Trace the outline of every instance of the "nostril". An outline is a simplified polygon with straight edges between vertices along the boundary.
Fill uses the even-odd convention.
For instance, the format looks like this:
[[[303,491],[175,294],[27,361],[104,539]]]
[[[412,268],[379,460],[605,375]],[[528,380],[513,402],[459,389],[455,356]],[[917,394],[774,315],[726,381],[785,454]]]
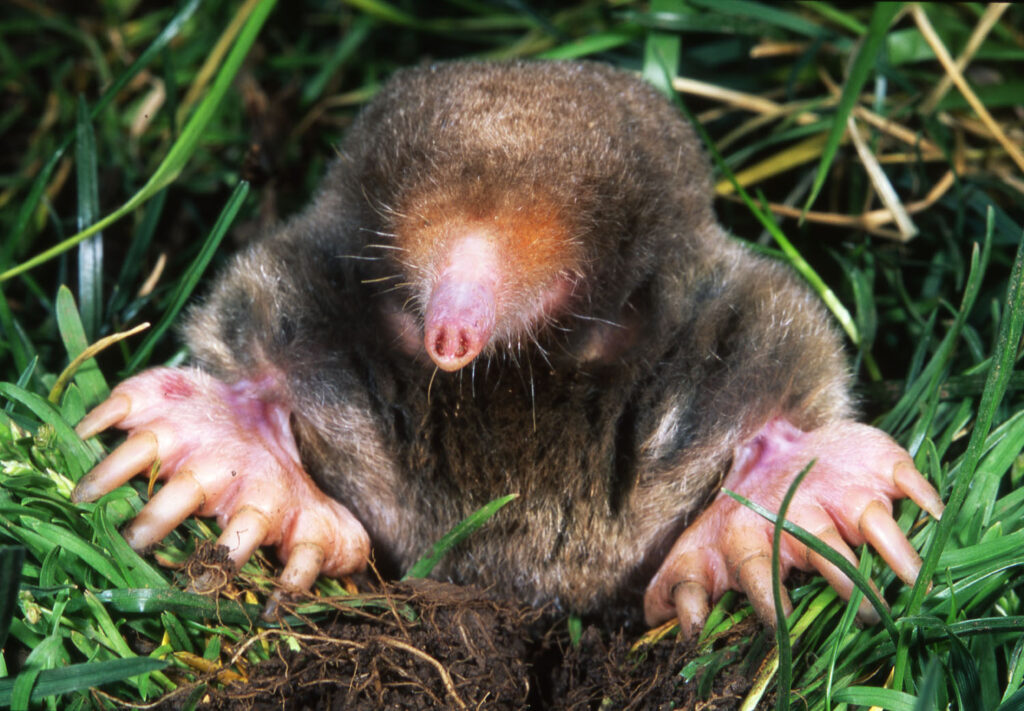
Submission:
[[[487,284],[441,280],[433,292],[426,308],[424,328],[424,347],[437,366],[446,371],[450,372],[460,369],[473,360],[488,345],[495,322],[495,303],[493,291]]]
[[[470,349],[472,340],[469,333],[465,329],[448,326],[439,328],[433,341],[432,353],[437,356],[447,358],[456,358],[460,359],[466,356]]]

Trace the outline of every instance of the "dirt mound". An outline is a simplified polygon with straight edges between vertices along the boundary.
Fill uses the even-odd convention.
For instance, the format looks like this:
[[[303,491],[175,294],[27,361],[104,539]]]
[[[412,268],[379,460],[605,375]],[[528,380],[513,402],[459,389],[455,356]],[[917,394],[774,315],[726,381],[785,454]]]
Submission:
[[[572,644],[565,619],[534,609],[495,600],[482,590],[426,580],[384,585],[376,593],[376,599],[387,601],[383,607],[347,608],[329,620],[292,629],[265,632],[278,638],[276,657],[249,669],[247,678],[226,682],[222,672],[210,674],[198,707],[236,710],[293,709],[561,709],[733,709],[751,684],[750,675],[737,671],[743,664],[733,664],[704,679],[679,673],[695,655],[693,647],[669,639],[648,647],[636,648],[636,633],[611,632],[599,625],[586,626],[577,644]],[[753,625],[739,624],[732,638],[720,641],[716,648],[732,648],[721,659],[736,662],[749,644]],[[186,688],[162,700],[161,709],[183,708],[189,695]]]

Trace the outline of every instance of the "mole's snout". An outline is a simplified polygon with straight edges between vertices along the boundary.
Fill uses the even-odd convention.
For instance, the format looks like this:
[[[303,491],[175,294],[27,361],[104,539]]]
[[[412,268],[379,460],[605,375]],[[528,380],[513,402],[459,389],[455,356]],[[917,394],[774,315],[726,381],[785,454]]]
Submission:
[[[490,339],[495,323],[495,302],[493,290],[486,285],[478,282],[442,281],[433,291],[427,308],[425,329],[424,344],[430,357],[438,367],[446,371],[455,371],[470,363],[486,346]]]
[[[497,250],[493,238],[483,234],[470,233],[451,244],[444,260],[444,266],[433,286],[425,309],[424,345],[430,357],[438,367],[446,371],[455,371],[470,363],[482,352],[489,342],[496,323],[496,293],[501,281]]]

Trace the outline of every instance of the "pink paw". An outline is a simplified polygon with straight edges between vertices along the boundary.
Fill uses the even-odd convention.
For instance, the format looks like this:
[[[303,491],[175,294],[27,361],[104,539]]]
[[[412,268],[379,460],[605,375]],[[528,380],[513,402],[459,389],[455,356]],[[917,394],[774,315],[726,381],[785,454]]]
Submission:
[[[167,481],[124,532],[125,538],[137,551],[156,543],[192,513],[216,517],[223,531],[217,543],[227,546],[236,569],[246,562],[258,545],[276,545],[286,566],[280,582],[295,589],[308,589],[320,572],[336,577],[364,568],[369,552],[369,538],[363,527],[344,506],[322,494],[303,469],[289,424],[289,410],[272,399],[273,377],[227,385],[198,370],[157,368],[133,377],[116,387],[109,398],[84,417],[75,430],[85,440],[112,426],[129,431],[128,439],[80,480],[72,496],[74,501],[93,501],[159,462],[159,477]]]
[[[921,560],[892,517],[892,500],[908,496],[937,519],[944,508],[936,490],[917,472],[909,454],[883,432],[869,426],[847,421],[833,423],[809,432],[801,431],[780,417],[768,423],[750,442],[741,447],[723,486],[775,512],[794,478],[813,459],[817,462],[799,486],[786,517],[830,545],[854,565],[858,564],[851,548],[868,541],[901,579],[911,585],[919,570]],[[746,592],[759,616],[770,623],[774,620],[771,574],[772,524],[723,493],[681,534],[645,592],[645,617],[651,625],[678,615],[683,635],[690,638],[697,636],[709,611],[709,603],[730,588]],[[852,593],[852,583],[836,567],[786,534],[781,541],[782,573],[794,568],[819,571],[845,599]],[[862,618],[873,619],[874,611],[864,602],[860,611]]]

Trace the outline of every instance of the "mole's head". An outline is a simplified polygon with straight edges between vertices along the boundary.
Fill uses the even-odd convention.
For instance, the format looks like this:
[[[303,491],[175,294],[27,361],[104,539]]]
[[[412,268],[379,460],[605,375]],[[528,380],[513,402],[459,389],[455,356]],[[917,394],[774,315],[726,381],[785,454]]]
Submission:
[[[706,166],[690,132],[668,103],[637,77],[594,63],[450,63],[402,72],[389,82],[362,115],[344,144],[342,168],[351,172],[345,179],[365,205],[363,221],[368,247],[384,247],[392,267],[407,296],[403,309],[421,329],[423,348],[439,368],[456,371],[489,349],[521,344],[554,320],[620,308],[629,295],[657,266],[665,216],[679,210],[662,206],[690,199],[679,190],[698,184],[693,212],[711,218]],[[691,154],[697,155],[696,171],[681,178],[679,169]]]

